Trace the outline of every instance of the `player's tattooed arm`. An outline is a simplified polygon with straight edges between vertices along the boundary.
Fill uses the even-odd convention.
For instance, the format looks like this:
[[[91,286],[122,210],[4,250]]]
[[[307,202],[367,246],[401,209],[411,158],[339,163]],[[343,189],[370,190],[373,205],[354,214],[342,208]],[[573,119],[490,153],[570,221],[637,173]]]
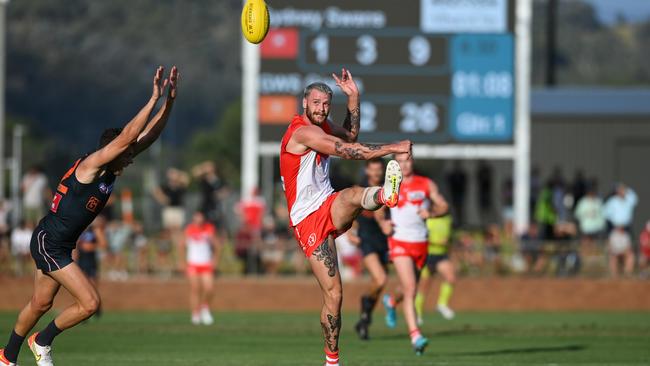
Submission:
[[[329,244],[328,240],[325,240],[312,254],[316,259],[324,264],[328,271],[329,277],[335,277],[337,270],[337,260],[335,252],[331,248]]]
[[[332,75],[337,85],[348,98],[347,111],[346,117],[343,123],[343,126],[345,137],[339,136],[348,142],[356,142],[360,131],[360,101],[358,88],[349,70],[343,68],[340,77],[335,74]]]
[[[348,141],[354,142],[357,140],[360,128],[360,108],[358,98],[356,104],[352,109],[348,109],[346,117],[344,121],[343,126],[348,132]]]
[[[319,127],[315,126],[305,126],[297,129],[287,145],[287,150],[295,153],[304,152],[297,147],[302,145],[302,149],[308,148],[324,154],[337,156],[345,159],[360,160],[364,160],[381,157],[391,154],[402,153],[406,153],[410,154],[412,143],[408,140],[387,144],[372,144],[351,142],[347,142],[340,138],[326,133]]]
[[[341,327],[341,318],[340,314],[338,315],[327,314],[327,321],[321,323],[325,340],[326,346],[330,352],[334,352],[338,351],[338,347],[340,331]]]

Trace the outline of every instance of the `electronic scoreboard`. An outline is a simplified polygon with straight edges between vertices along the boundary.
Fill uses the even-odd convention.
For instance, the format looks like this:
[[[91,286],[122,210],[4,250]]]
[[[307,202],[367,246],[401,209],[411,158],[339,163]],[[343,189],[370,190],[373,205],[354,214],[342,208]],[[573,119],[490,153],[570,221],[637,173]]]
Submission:
[[[332,0],[325,2],[269,0],[271,28],[260,49],[261,61],[259,80],[259,118],[261,143],[279,142],[292,116],[302,110],[302,89],[312,81],[325,81],[335,90],[331,118],[339,123],[344,119],[346,98],[335,85],[331,73],[340,74],[342,66],[349,69],[359,86],[361,94],[361,142],[382,142],[409,139],[417,143],[474,144],[509,144],[513,143],[514,85],[514,0]]]

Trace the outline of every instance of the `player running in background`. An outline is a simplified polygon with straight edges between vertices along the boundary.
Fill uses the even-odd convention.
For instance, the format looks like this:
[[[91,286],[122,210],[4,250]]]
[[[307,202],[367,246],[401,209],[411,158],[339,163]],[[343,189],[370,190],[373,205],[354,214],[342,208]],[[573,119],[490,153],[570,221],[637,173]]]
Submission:
[[[88,278],[95,289],[98,289],[99,260],[98,253],[99,248],[106,249],[108,245],[105,230],[106,220],[100,213],[91,224],[80,236],[77,242],[76,249],[73,253],[73,258],[81,270]],[[94,316],[97,318],[101,316],[101,307],[98,308]]]
[[[161,133],[170,114],[177,91],[177,69],[173,66],[168,79],[163,79],[163,67],[158,67],[153,80],[153,93],[148,102],[123,129],[108,129],[102,134],[98,150],[77,160],[60,181],[49,212],[39,223],[33,233],[31,244],[31,252],[37,268],[32,298],[19,315],[6,347],[0,350],[0,365],[15,365],[21,345],[28,333],[50,308],[57,293],[62,285],[76,301],[64,310],[42,330],[29,337],[28,344],[39,366],[53,366],[51,347],[53,339],[64,330],[73,327],[94,314],[100,306],[100,298],[96,289],[73,260],[71,254],[80,235],[102,210],[111,194],[115,180],[136,156],[152,144]],[[169,88],[165,102],[158,112],[150,119],[153,110],[169,83]]]
[[[199,324],[210,325],[214,322],[209,306],[213,293],[213,280],[214,270],[218,262],[218,256],[220,249],[220,243],[218,239],[215,226],[207,221],[205,215],[200,211],[196,211],[193,216],[191,222],[186,226],[184,234],[184,240],[181,240],[179,247],[179,258],[186,258],[185,268],[190,284],[190,291],[191,323],[197,325]]]
[[[409,332],[411,342],[416,354],[421,354],[429,342],[421,333],[417,322],[414,302],[419,274],[427,259],[427,242],[428,232],[424,221],[431,217],[439,216],[447,212],[448,204],[439,192],[435,183],[428,178],[414,174],[412,157],[407,154],[398,154],[394,157],[399,163],[403,176],[403,181],[399,195],[399,204],[390,208],[390,221],[382,217],[383,212],[378,212],[378,217],[384,231],[389,236],[389,255],[397,273],[401,288],[401,294],[394,297],[388,294],[384,295],[383,303],[387,311],[386,320],[388,327],[396,327],[396,313],[395,308],[398,303],[403,302],[403,309]]]
[[[354,327],[360,339],[365,340],[369,339],[369,333],[368,329],[372,321],[372,313],[379,298],[387,283],[387,274],[388,248],[387,239],[375,218],[375,212],[367,210],[363,210],[357,218],[358,228],[357,235],[360,240],[360,247],[363,257],[363,263],[371,278],[371,282],[368,289],[361,297],[361,308],[360,319]],[[379,186],[383,183],[384,167],[384,161],[380,158],[367,160],[365,170],[368,186]]]
[[[418,325],[423,325],[423,311],[425,302],[433,283],[433,274],[440,273],[443,278],[440,288],[437,303],[437,310],[445,319],[450,320],[454,318],[455,314],[449,306],[449,301],[452,295],[456,276],[455,268],[449,257],[449,253],[452,230],[452,216],[448,214],[440,217],[431,217],[426,220],[426,224],[428,231],[428,255],[426,265],[422,272],[415,301],[415,305]]]
[[[325,343],[326,365],[331,366],[339,365],[339,335],[341,327],[341,315],[342,285],[337,263],[336,247],[329,237],[335,237],[348,230],[361,210],[376,210],[385,205],[396,206],[402,176],[397,163],[393,161],[388,163],[383,187],[352,187],[335,193],[329,179],[330,154],[346,159],[366,160],[396,153],[411,154],[411,141],[404,141],[393,144],[368,144],[356,142],[360,127],[360,106],[358,89],[349,71],[343,69],[340,78],[333,74],[337,85],[347,97],[347,114],[342,126],[336,125],[328,119],[333,92],[329,86],[320,82],[311,84],[304,90],[303,105],[304,113],[293,118],[281,142],[280,161],[280,171],[288,207],[290,224],[321,288],[324,302],[321,313],[321,322]]]

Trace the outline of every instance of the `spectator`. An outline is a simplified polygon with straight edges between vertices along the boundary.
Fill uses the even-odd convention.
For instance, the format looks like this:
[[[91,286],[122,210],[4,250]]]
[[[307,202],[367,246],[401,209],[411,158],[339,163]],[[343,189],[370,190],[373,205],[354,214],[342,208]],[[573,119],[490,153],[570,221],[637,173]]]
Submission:
[[[640,256],[639,260],[640,270],[645,277],[650,273],[646,273],[650,267],[650,219],[646,224],[643,230],[640,235],[639,241],[640,245]]]
[[[154,190],[154,196],[158,203],[162,205],[162,219],[163,229],[160,239],[156,248],[157,256],[157,268],[161,269],[168,273],[171,271],[171,253],[174,247],[177,247],[182,239],[182,229],[184,225],[185,217],[184,198],[187,187],[189,184],[189,176],[183,171],[173,168],[169,168],[166,173],[166,182],[162,185]]]
[[[493,172],[491,166],[484,160],[479,161],[476,175],[478,188],[478,200],[481,223],[485,224],[490,221],[492,212],[492,190]]]
[[[543,243],[541,239],[538,226],[535,222],[531,222],[526,233],[521,238],[521,244],[520,249],[526,263],[528,273],[535,274],[541,274],[547,262],[546,258],[542,250],[543,248]]]
[[[569,217],[569,212],[565,203],[566,189],[566,184],[560,168],[556,167],[554,170],[551,180],[551,199],[554,211],[556,215],[558,221],[563,222],[568,221]]]
[[[631,228],[635,206],[637,205],[638,199],[636,194],[633,190],[622,183],[616,184],[615,194],[606,201],[604,208],[605,217],[613,228],[624,228],[631,236]]]
[[[50,201],[51,193],[48,188],[48,179],[38,166],[34,166],[27,171],[22,180],[21,187],[23,195],[24,218],[29,222],[36,223],[45,215],[45,204]]]
[[[16,276],[31,275],[33,268],[30,247],[31,238],[34,227],[34,225],[31,221],[22,220],[19,226],[12,231],[11,236],[11,252],[15,262],[14,272]]]
[[[513,180],[510,176],[504,183],[502,189],[502,217],[504,228],[504,232],[507,238],[512,238],[514,233],[514,187]]]
[[[579,200],[576,206],[574,216],[578,220],[581,237],[581,246],[586,253],[594,253],[594,242],[598,239],[605,228],[605,220],[602,201],[596,194],[596,186],[593,182],[588,186],[586,195]]]
[[[192,174],[198,181],[200,192],[200,197],[199,210],[204,214],[207,219],[219,228],[223,227],[221,214],[220,199],[224,191],[224,185],[217,173],[216,167],[214,163],[210,161],[207,161],[195,166],[192,170]]]
[[[121,220],[114,220],[109,222],[106,229],[106,235],[108,244],[107,249],[106,263],[108,268],[108,277],[113,280],[126,280],[128,275],[125,249],[131,244],[132,234],[133,234],[131,225]]]
[[[581,259],[574,244],[577,233],[576,225],[572,222],[568,221],[560,222],[555,225],[555,236],[556,244],[555,259],[557,264],[556,271],[556,275],[560,276],[575,275],[578,273],[581,267]]]
[[[577,170],[574,179],[572,186],[573,205],[573,209],[575,209],[579,201],[586,195],[589,188],[590,184],[588,184],[585,178],[582,170]]]
[[[530,184],[530,212],[531,216],[534,216],[535,208],[536,204],[538,201],[539,195],[542,189],[543,189],[543,185],[542,180],[540,176],[540,170],[538,166],[534,166],[531,171]]]
[[[278,274],[281,265],[284,258],[284,243],[281,239],[272,216],[266,216],[263,223],[262,236],[261,261],[264,268],[264,272],[268,275],[274,276]]]
[[[454,211],[455,221],[458,226],[462,226],[464,222],[464,208],[467,186],[467,177],[465,172],[462,168],[461,162],[457,160],[454,163],[453,170],[448,174],[446,178],[450,191],[452,207]]]
[[[614,277],[618,277],[619,273],[619,262],[623,260],[623,270],[625,275],[628,276],[632,274],[634,267],[634,255],[632,249],[632,243],[630,233],[622,226],[616,226],[611,232],[609,236],[609,262],[610,274]]]
[[[10,202],[0,199],[0,273],[5,272],[5,271],[10,272],[10,247],[9,234],[11,228],[9,222],[11,207]]]
[[[261,268],[260,264],[261,260],[260,255],[261,236],[263,223],[263,219],[266,208],[266,203],[263,197],[259,193],[258,189],[254,188],[252,192],[251,197],[242,199],[237,205],[235,210],[238,214],[240,218],[240,227],[237,236],[236,252],[238,257],[244,261],[245,274],[260,273]]]
[[[535,207],[535,213],[534,217],[540,229],[540,236],[542,240],[552,240],[554,236],[554,227],[557,220],[557,216],[553,205],[552,182],[550,180],[540,192]]]
[[[501,255],[501,250],[502,240],[500,230],[498,225],[494,224],[489,224],[484,233],[484,255],[485,259],[488,264],[492,265],[492,273],[499,274],[503,272],[503,268],[500,255]]]

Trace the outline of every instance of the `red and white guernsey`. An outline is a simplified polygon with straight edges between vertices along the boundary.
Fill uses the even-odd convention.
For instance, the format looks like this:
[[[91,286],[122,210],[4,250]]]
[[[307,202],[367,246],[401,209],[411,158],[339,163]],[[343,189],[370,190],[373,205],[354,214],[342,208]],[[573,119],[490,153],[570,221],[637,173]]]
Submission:
[[[323,154],[310,149],[302,154],[293,154],[287,151],[286,147],[293,134],[298,128],[311,125],[300,116],[296,114],[281,141],[280,164],[280,172],[288,207],[291,226],[295,226],[321,206],[334,191],[331,185],[329,175],[330,159],[329,155]],[[332,133],[327,122],[322,127],[327,134]]]
[[[393,238],[400,241],[412,243],[427,243],[428,231],[424,220],[419,216],[418,211],[421,209],[429,209],[430,203],[429,179],[422,176],[414,175],[408,180],[402,181],[400,189],[398,205],[390,209],[391,219],[394,225],[394,229]]]
[[[215,227],[211,223],[206,223],[202,225],[198,225],[191,223],[186,227],[185,231],[187,250],[187,256],[186,260],[189,265],[208,265],[212,263],[212,253],[211,238],[215,235],[216,231]]]

